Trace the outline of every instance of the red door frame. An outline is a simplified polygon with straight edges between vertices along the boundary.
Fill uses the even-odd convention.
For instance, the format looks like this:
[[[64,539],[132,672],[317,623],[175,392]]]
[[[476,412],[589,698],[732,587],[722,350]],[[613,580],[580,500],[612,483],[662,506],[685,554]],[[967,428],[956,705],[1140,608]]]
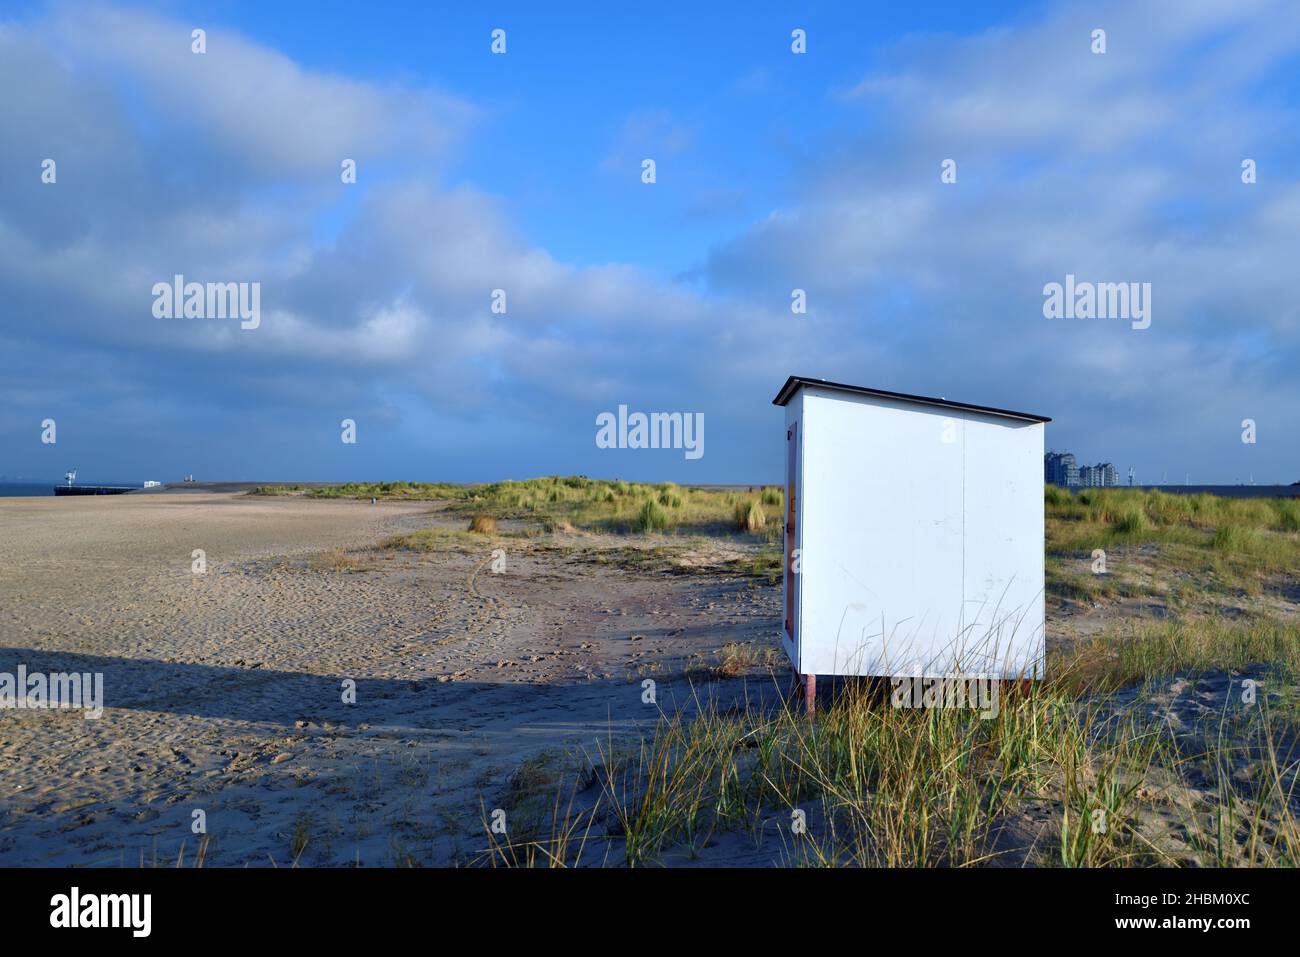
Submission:
[[[798,422],[796,420],[787,431],[787,468],[785,536],[786,634],[794,642],[798,622],[797,593],[794,566],[796,541],[797,501]]]

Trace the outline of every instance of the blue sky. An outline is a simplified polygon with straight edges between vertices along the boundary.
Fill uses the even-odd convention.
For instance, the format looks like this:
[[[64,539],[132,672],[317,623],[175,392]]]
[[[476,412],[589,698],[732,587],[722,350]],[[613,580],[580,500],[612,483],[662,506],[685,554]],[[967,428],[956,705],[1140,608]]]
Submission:
[[[1293,262],[1300,225],[1300,165],[1297,160],[1300,11],[1287,2],[1191,3],[1177,4],[657,4],[622,15],[591,6],[283,3],[9,4],[0,7],[0,84],[22,92],[0,103],[0,476],[59,476],[67,467],[118,478],[486,480],[557,472],[685,482],[774,481],[780,477],[782,417],[769,401],[791,372],[1047,414],[1049,444],[1135,470],[1140,481],[1298,481],[1300,301]],[[180,272],[190,280],[262,283],[262,326],[153,318],[151,286]],[[1042,287],[1069,274],[1097,282],[1151,282],[1152,323],[1044,319]],[[635,410],[705,413],[705,452],[597,449],[594,417],[623,403]],[[339,182],[343,157],[358,162],[357,184]],[[808,314],[790,313],[793,288],[807,290]],[[357,444],[339,442],[341,419],[357,421]],[[57,420],[58,444],[40,443],[43,419]],[[507,54],[491,55],[492,29],[506,29]],[[507,314],[489,311],[492,289],[507,290]],[[790,52],[793,28],[807,30],[808,53]],[[41,161],[57,159],[57,183],[41,183]],[[1241,183],[1242,159],[1257,161],[1258,183]],[[207,30],[207,53],[190,52],[193,28]],[[657,183],[639,181],[643,158],[656,159]],[[940,183],[940,163],[956,159],[957,183]],[[1257,421],[1258,442],[1240,442],[1245,418]],[[1106,30],[1106,54],[1089,50],[1095,28]]]

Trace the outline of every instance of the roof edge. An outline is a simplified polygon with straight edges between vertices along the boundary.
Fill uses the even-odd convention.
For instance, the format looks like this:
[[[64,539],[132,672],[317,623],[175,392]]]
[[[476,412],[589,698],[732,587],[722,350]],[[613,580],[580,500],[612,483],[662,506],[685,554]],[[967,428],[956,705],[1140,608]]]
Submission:
[[[948,400],[941,398],[902,393],[834,382],[808,377],[791,375],[773,400],[774,405],[785,406],[800,387],[818,387],[830,390],[964,411],[976,412],[1038,423],[1046,423],[1053,420],[1049,417],[1035,414]]]

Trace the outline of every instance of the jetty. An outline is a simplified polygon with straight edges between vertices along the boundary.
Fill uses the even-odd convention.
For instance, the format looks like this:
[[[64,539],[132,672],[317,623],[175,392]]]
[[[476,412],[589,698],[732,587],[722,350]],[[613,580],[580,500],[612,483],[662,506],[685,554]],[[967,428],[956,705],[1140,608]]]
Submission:
[[[75,486],[63,486],[53,486],[55,496],[74,495],[107,495],[122,494],[137,491],[136,487],[114,486],[93,486],[89,485]]]
[[[74,485],[77,472],[75,468],[65,473],[66,485],[53,486],[53,491],[56,496],[73,495],[106,495],[123,494],[128,492],[137,491],[136,487],[130,486]]]

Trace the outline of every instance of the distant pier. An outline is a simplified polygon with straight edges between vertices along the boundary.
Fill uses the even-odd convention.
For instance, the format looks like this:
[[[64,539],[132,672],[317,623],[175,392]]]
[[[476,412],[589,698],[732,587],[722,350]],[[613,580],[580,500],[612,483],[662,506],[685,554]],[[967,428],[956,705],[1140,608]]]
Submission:
[[[53,486],[53,491],[56,496],[75,495],[114,495],[137,491],[137,487],[119,486],[109,486],[87,485],[78,486],[68,485]]]

